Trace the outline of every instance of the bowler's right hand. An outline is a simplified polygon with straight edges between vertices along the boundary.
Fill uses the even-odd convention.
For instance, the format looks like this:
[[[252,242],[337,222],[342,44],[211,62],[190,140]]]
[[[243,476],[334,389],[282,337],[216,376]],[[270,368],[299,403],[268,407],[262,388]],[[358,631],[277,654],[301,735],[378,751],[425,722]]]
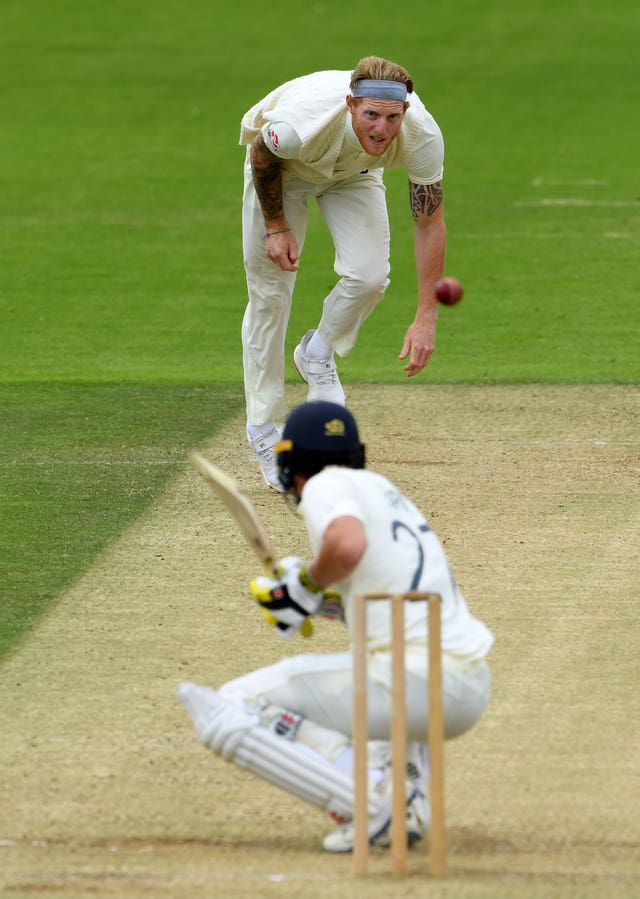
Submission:
[[[299,250],[297,242],[292,231],[289,230],[284,232],[266,235],[264,239],[265,249],[267,256],[284,271],[297,271],[298,267],[297,263],[299,256]]]

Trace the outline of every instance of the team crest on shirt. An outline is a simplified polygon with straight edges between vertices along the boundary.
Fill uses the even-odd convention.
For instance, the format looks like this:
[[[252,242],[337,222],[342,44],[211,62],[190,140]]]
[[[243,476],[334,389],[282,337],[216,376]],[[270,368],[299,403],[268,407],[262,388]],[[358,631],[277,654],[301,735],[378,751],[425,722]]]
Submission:
[[[267,135],[269,142],[274,150],[277,151],[279,147],[279,138],[278,134],[273,127],[270,127],[267,132]]]

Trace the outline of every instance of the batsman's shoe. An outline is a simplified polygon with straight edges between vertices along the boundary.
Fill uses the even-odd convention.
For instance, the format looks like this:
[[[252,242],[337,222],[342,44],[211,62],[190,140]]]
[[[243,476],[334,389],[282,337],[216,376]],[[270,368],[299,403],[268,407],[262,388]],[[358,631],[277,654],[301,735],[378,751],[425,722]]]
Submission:
[[[409,846],[417,842],[428,829],[429,819],[429,802],[425,805],[417,800],[425,798],[417,793],[410,781],[406,781],[407,799],[406,824],[407,841]],[[383,848],[389,848],[391,844],[391,803],[392,799],[391,772],[388,771],[380,787],[386,793],[386,822],[381,814],[369,820],[369,844]],[[352,820],[335,831],[327,835],[323,842],[323,847],[326,851],[338,853],[352,852],[355,838],[355,828]]]
[[[388,846],[386,834],[389,830],[391,819],[392,791],[392,779],[391,770],[389,766],[381,783],[369,790],[370,808],[372,799],[374,799],[375,812],[369,816],[369,844]],[[353,821],[349,821],[345,824],[325,837],[322,844],[325,851],[335,853],[347,853],[353,851],[355,828]]]
[[[429,798],[420,791],[415,791],[413,796],[409,801],[407,807],[407,835],[410,845],[422,838],[422,836],[427,834],[431,821],[431,810]]]
[[[314,330],[309,330],[294,351],[294,363],[299,374],[309,387],[307,401],[323,400],[345,406],[345,395],[337,371],[333,357],[328,361],[315,361],[308,358],[306,354],[306,349],[310,339],[314,335]]]
[[[278,472],[276,454],[273,449],[274,445],[282,439],[281,431],[274,425],[272,430],[269,430],[266,434],[256,437],[250,437],[248,434],[248,440],[260,465],[264,479],[271,488],[279,492],[284,492],[283,488],[278,476]]]
[[[411,847],[427,833],[430,825],[430,806],[428,798],[414,788],[408,795],[406,814],[406,825],[407,843]],[[389,827],[376,842],[376,845],[386,848],[391,846],[391,828]],[[411,789],[410,781],[407,781],[407,790]]]

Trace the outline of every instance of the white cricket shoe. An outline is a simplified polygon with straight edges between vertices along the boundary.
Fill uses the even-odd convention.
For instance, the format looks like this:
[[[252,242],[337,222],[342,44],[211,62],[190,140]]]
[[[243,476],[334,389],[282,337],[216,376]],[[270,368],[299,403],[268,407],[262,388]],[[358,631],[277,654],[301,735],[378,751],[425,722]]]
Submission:
[[[408,846],[411,846],[427,833],[430,821],[430,806],[427,798],[416,790],[408,779],[406,783],[407,795],[406,828]],[[387,802],[385,807],[386,821],[382,813],[369,820],[369,844],[388,849],[391,845],[391,774],[389,770],[380,788],[385,790]],[[323,849],[328,852],[341,853],[347,853],[353,851],[355,827],[352,820],[326,836],[323,841]]]
[[[407,800],[406,819],[406,829],[407,843],[410,848],[428,832],[430,821],[430,807],[428,799],[423,795],[414,791]],[[376,846],[388,849],[391,845],[391,825],[375,841]]]
[[[263,435],[255,437],[251,437],[247,435],[249,443],[252,448],[261,467],[263,476],[267,484],[273,489],[281,493],[285,491],[279,479],[276,455],[272,447],[283,438],[280,431],[275,424],[272,429]]]
[[[391,822],[392,790],[392,780],[391,767],[387,766],[383,780],[369,791],[369,798],[375,797],[376,812],[369,816],[369,844],[374,845],[386,845],[378,841],[383,840]],[[325,837],[322,846],[325,851],[335,853],[347,853],[353,851],[355,828],[353,821],[349,821]]]
[[[309,386],[307,401],[324,400],[345,406],[345,395],[337,371],[333,357],[328,361],[313,361],[304,354],[309,341],[315,332],[313,329],[308,331],[294,351],[294,364],[301,377]]]
[[[431,821],[431,811],[429,798],[423,793],[414,789],[413,795],[408,799],[407,806],[407,839],[410,846],[422,838],[422,836],[427,834]]]

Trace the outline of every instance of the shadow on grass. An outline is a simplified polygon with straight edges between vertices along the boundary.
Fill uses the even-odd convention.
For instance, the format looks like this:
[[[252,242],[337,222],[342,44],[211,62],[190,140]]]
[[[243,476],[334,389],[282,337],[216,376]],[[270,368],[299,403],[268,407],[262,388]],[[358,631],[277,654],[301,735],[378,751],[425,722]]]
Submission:
[[[66,587],[91,564],[98,553],[140,515],[176,470],[185,465],[188,451],[217,430],[244,403],[241,388],[216,385],[46,384],[0,385],[0,414],[2,421],[2,444],[0,450],[0,498],[3,519],[0,558],[0,658],[6,655],[35,624]]]

